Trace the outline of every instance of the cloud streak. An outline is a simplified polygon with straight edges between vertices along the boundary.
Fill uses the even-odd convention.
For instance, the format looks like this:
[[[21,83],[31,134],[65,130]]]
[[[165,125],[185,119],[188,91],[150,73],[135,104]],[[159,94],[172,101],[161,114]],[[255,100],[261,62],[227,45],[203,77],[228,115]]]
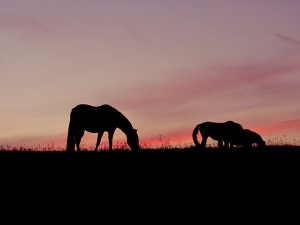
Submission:
[[[0,29],[9,30],[13,29],[30,31],[41,32],[48,32],[50,31],[48,27],[39,19],[35,16],[26,15],[20,14],[11,13],[9,14],[1,14],[0,17]]]
[[[300,120],[286,120],[288,121],[283,121],[279,122],[256,127],[250,128],[257,132],[263,135],[269,135],[278,133],[279,130],[282,134],[282,132],[293,131],[299,132],[300,135]]]
[[[140,86],[131,87],[129,91],[126,89],[119,94],[122,98],[113,102],[125,108],[130,108],[137,109],[142,108],[146,112],[152,113],[158,111],[163,113],[191,101],[196,101],[202,99],[213,99],[221,94],[224,96],[229,95],[232,99],[228,101],[238,100],[242,100],[248,97],[253,97],[253,95],[260,95],[260,98],[265,97],[262,95],[270,90],[275,95],[274,88],[269,82],[278,79],[284,79],[288,74],[300,70],[299,64],[292,64],[275,61],[265,62],[267,63],[231,66],[217,66],[207,69],[193,69],[177,71],[172,74],[165,74],[171,79],[165,80],[163,79],[157,83],[144,84]],[[295,85],[292,85],[290,89],[285,86],[285,94],[294,90]],[[100,93],[95,95],[99,100],[99,96],[103,96],[102,90]],[[262,91],[257,93],[260,87]],[[233,96],[237,94],[238,92],[239,96]],[[253,89],[248,87],[256,87]],[[278,90],[282,89],[280,86]]]
[[[290,37],[277,33],[267,33],[269,34],[275,37],[276,37],[281,40],[288,43],[299,46],[300,48],[300,41]]]

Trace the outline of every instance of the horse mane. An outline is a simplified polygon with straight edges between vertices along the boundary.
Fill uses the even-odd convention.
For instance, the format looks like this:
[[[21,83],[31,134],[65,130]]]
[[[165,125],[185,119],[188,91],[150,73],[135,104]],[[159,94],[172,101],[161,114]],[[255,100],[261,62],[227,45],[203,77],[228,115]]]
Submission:
[[[122,118],[122,119],[124,123],[123,123],[119,125],[119,129],[120,129],[126,134],[128,130],[130,135],[132,129],[133,132],[135,130],[132,125],[132,124],[129,120],[125,115],[115,108],[107,104],[103,104],[105,105],[101,105],[100,107],[105,107],[110,108],[115,111],[115,112],[119,114],[120,118]]]

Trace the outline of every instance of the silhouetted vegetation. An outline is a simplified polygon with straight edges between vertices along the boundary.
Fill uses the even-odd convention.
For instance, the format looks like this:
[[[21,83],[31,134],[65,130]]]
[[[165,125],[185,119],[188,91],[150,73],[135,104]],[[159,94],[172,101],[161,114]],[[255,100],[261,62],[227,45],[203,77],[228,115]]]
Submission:
[[[186,150],[201,151],[201,149],[199,149],[191,142],[179,142],[175,144],[171,144],[169,139],[164,140],[160,134],[159,137],[159,144],[155,144],[155,145],[150,142],[140,142],[140,151],[176,151],[180,150],[182,151]],[[29,146],[25,145],[9,146],[0,145],[0,151],[29,152],[65,152],[67,147],[57,146],[53,143],[51,144],[41,144]],[[300,149],[300,140],[294,139],[292,142],[287,140],[287,134],[282,137],[278,137],[266,140],[266,149]],[[130,152],[131,150],[126,142],[127,141],[121,142],[117,141],[113,146],[113,151],[126,151]],[[105,152],[109,150],[109,146],[107,142],[103,142],[99,147],[99,152]],[[206,149],[211,150],[218,149],[218,142],[214,141],[216,142],[208,143]],[[81,148],[83,152],[90,152],[94,151],[94,147],[92,146],[87,147],[82,143]],[[236,146],[231,149],[245,149],[244,147]],[[230,147],[229,149],[220,148],[221,151],[230,151]],[[251,149],[260,149],[258,146],[254,145]]]

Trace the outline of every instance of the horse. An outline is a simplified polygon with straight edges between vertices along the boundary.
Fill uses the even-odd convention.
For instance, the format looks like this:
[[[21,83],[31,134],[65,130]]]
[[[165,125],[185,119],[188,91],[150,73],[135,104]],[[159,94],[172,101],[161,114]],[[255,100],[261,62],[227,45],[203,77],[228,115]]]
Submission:
[[[80,143],[85,131],[92,133],[98,133],[96,145],[94,151],[97,151],[99,145],[104,132],[108,132],[109,146],[109,150],[112,150],[113,136],[116,129],[118,128],[125,134],[127,138],[127,142],[132,151],[139,150],[139,140],[136,128],[135,130],[132,125],[128,119],[120,112],[112,106],[106,104],[99,106],[93,106],[85,104],[81,104],[76,106],[71,110],[68,130],[67,143],[67,151],[75,151],[75,143],[78,151],[80,151]]]
[[[207,121],[197,125],[194,129],[192,134],[193,140],[196,146],[196,147],[205,148],[206,146],[207,138],[209,137],[213,139],[214,140],[218,141],[218,147],[221,148],[223,147],[223,140],[224,142],[224,148],[228,148],[229,144],[233,138],[240,135],[243,131],[244,130],[241,124],[233,122],[234,121],[228,121],[221,123],[215,122],[211,122]],[[202,137],[201,145],[198,141],[197,136],[199,130]]]
[[[241,135],[242,136],[237,136],[237,137],[232,139],[230,143],[230,147],[233,147],[233,145],[241,146],[245,148],[247,147],[248,148],[252,147],[253,144],[257,144],[259,148],[260,147],[264,147],[266,146],[265,142],[259,134],[255,132],[248,129],[244,129],[244,130]]]

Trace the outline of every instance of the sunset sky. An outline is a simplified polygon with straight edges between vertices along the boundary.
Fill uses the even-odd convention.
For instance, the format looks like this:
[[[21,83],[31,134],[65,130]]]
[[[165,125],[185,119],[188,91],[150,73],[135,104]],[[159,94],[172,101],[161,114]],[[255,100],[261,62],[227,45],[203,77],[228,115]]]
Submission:
[[[121,111],[138,131],[140,142],[158,143],[160,134],[163,140],[169,139],[171,143],[192,142],[192,131],[197,124],[207,121],[220,122],[232,120],[258,133],[266,140],[284,136],[292,142],[300,138],[300,0],[112,0],[0,0],[0,141],[0,145],[7,146],[49,144],[53,143],[57,146],[65,146],[70,112],[73,107],[82,103],[96,106],[108,104]],[[94,146],[97,135],[85,133],[81,143],[87,146]],[[117,129],[113,142],[126,140],[125,135]],[[101,141],[107,142],[106,132]]]

